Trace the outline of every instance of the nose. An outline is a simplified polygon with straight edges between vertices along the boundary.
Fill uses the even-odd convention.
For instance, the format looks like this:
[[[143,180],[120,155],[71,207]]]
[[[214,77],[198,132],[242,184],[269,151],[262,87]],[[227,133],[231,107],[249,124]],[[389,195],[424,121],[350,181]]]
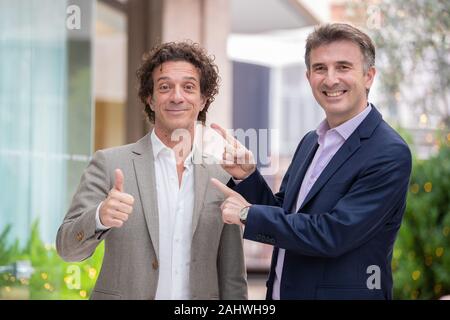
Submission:
[[[338,76],[337,78],[335,70],[330,68],[327,73],[323,83],[326,87],[331,88],[339,83]]]
[[[182,90],[180,86],[175,86],[171,96],[171,102],[177,104],[179,104],[183,102],[184,100],[183,93],[182,95]]]

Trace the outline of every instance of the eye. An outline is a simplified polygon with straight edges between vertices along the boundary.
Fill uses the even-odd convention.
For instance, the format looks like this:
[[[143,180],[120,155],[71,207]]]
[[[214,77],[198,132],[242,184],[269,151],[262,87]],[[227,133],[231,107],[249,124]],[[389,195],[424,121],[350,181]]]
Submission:
[[[321,72],[325,71],[325,67],[323,66],[316,66],[318,67],[314,67],[314,71],[317,72]]]
[[[161,91],[164,92],[169,90],[170,88],[168,84],[162,83],[164,84],[160,84],[158,88],[160,92]]]
[[[185,90],[189,91],[193,91],[195,88],[195,86],[194,85],[189,83],[190,84],[186,84],[185,86]]]
[[[341,70],[348,70],[351,68],[349,66],[343,65],[338,68]]]

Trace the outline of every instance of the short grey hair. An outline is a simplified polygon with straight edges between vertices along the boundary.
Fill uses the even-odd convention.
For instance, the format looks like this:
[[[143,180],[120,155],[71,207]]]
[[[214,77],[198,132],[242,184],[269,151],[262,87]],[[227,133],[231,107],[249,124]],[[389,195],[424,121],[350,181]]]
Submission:
[[[318,26],[307,38],[305,50],[305,62],[308,72],[310,69],[310,58],[311,50],[323,45],[329,44],[336,41],[347,40],[352,42],[359,46],[364,59],[363,69],[365,74],[369,68],[375,66],[375,47],[369,36],[357,28],[345,23],[334,23],[332,24],[326,24]]]

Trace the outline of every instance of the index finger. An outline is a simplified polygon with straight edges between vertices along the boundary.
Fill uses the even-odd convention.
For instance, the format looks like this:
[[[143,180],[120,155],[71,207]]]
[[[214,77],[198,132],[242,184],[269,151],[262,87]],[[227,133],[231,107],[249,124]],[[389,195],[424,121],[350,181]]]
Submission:
[[[235,147],[238,145],[239,145],[239,141],[232,136],[233,135],[228,134],[226,130],[219,125],[215,123],[210,124],[211,128],[221,135],[228,143]]]
[[[210,180],[213,185],[226,196],[229,197],[237,195],[238,193],[227,186],[218,180],[214,178],[210,178],[212,179]]]

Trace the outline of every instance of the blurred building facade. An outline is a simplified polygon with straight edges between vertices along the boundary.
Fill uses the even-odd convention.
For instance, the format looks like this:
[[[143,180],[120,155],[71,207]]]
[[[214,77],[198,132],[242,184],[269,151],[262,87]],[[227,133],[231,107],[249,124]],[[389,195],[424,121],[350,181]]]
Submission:
[[[11,224],[11,239],[27,240],[33,221],[39,219],[41,232],[45,242],[52,243],[84,168],[95,150],[130,143],[139,139],[149,130],[137,92],[136,70],[141,63],[143,54],[157,43],[189,39],[198,42],[214,55],[220,71],[221,81],[220,92],[207,117],[228,128],[282,129],[281,136],[286,143],[281,144],[281,153],[286,156],[294,149],[297,136],[305,131],[304,125],[295,123],[286,127],[285,122],[296,118],[309,119],[306,114],[298,113],[297,108],[307,105],[295,89],[302,78],[302,53],[295,48],[278,48],[275,42],[266,50],[285,55],[289,51],[296,59],[286,62],[284,57],[274,59],[274,63],[242,58],[245,54],[253,56],[253,51],[230,52],[230,38],[248,36],[254,40],[281,29],[295,29],[319,23],[317,17],[299,1],[285,0],[242,1],[234,0],[97,0],[73,0],[13,1],[1,0],[0,63],[1,75],[0,100],[1,104],[0,169],[3,181],[9,181],[8,192],[1,195],[0,230]],[[283,172],[284,164],[268,178],[275,187]],[[268,138],[271,143],[269,152],[278,153],[276,140]]]

